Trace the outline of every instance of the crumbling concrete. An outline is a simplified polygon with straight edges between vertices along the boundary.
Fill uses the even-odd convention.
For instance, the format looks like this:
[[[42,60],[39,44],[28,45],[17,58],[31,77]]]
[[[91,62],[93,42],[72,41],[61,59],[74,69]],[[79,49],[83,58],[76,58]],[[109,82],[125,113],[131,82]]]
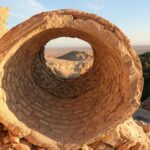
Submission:
[[[121,132],[126,130],[119,131],[117,127],[130,118],[140,105],[140,99],[143,87],[142,68],[139,58],[130,44],[127,38],[117,27],[106,20],[95,15],[73,10],[57,10],[59,11],[46,12],[36,15],[24,22],[18,25],[6,33],[0,40],[0,101],[0,122],[4,124],[14,136],[26,138],[31,143],[41,147],[46,147],[51,150],[70,150],[82,148],[88,148],[88,145],[96,142],[113,129]],[[86,73],[75,79],[60,79],[54,75],[44,61],[43,54],[45,44],[50,40],[61,36],[77,37],[89,42],[92,46],[94,53],[94,62],[91,68]],[[110,149],[115,147],[108,142],[105,142],[103,137],[103,141]],[[140,140],[136,140],[135,146]],[[131,121],[132,128],[134,123]]]

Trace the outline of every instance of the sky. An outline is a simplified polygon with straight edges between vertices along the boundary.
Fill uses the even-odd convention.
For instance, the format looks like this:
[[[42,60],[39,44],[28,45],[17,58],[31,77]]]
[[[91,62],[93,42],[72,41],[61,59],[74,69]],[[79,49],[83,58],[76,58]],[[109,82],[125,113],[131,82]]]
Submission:
[[[0,7],[9,7],[10,9],[10,16],[8,20],[8,28],[10,29],[14,26],[20,23],[34,15],[41,12],[45,11],[49,11],[59,9],[78,9],[84,11],[85,11],[96,14],[103,17],[119,27],[128,37],[131,41],[132,46],[133,45],[150,45],[150,0],[0,0]],[[57,45],[57,42],[63,43],[64,38],[60,38],[56,43],[54,42],[53,41],[53,45]],[[81,41],[76,39],[76,43],[83,45],[81,46],[85,45],[85,43]],[[72,45],[73,39],[69,41]]]

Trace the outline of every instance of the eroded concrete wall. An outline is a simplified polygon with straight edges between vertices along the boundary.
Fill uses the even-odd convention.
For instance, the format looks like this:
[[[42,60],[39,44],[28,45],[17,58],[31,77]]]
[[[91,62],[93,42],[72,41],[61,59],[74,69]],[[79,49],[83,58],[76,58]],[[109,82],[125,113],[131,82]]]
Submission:
[[[17,137],[26,139],[31,143],[37,146],[46,148],[49,150],[78,150],[83,146],[82,150],[110,150],[130,150],[149,150],[149,139],[142,129],[135,124],[131,117],[134,112],[138,109],[143,86],[142,70],[140,61],[134,50],[131,46],[127,38],[117,27],[101,17],[83,12],[71,10],[60,10],[56,11],[42,13],[35,16],[12,29],[0,40],[0,122],[4,124],[11,134]],[[94,53],[94,64],[87,73],[74,80],[63,80],[56,77],[46,65],[43,56],[44,45],[50,40],[62,36],[78,37],[88,42],[92,45]],[[0,10],[1,16],[1,26],[2,30],[1,35],[6,32],[5,21],[8,15],[8,9],[4,8]]]

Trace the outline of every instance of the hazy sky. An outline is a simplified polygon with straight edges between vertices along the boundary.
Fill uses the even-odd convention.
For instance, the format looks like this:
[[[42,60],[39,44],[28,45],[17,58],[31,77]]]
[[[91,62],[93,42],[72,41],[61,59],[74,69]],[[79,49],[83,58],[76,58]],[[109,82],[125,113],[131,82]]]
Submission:
[[[150,0],[0,0],[0,6],[4,7],[5,6],[10,7],[11,14],[9,19],[8,22],[9,28],[10,28],[30,17],[33,15],[38,13],[44,11],[67,8],[74,9],[78,9],[89,12],[94,13],[103,17],[109,20],[123,30],[124,33],[128,36],[131,41],[132,44],[137,45],[150,45]],[[63,39],[61,39],[61,43],[63,44]],[[80,43],[80,40],[76,42]]]

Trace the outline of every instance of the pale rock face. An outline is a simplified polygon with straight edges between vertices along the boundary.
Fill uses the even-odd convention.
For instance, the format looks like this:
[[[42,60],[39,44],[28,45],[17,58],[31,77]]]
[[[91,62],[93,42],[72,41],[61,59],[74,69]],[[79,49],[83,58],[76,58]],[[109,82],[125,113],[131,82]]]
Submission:
[[[106,20],[95,15],[73,10],[57,10],[59,11],[46,12],[36,15],[7,32],[0,40],[0,106],[2,106],[0,110],[0,120],[14,136],[27,139],[31,143],[40,147],[45,147],[50,150],[75,150],[80,149],[84,145],[83,149],[98,149],[93,146],[95,142],[99,143],[99,139],[102,141],[104,149],[113,149],[117,146],[121,150],[125,149],[127,150],[131,148],[140,150],[143,145],[147,149],[149,145],[147,141],[149,140],[140,127],[136,125],[132,119],[128,120],[140,105],[140,99],[143,86],[142,70],[140,60],[126,37],[117,27]],[[92,45],[94,53],[94,62],[91,68],[84,74],[76,79],[66,80],[61,79],[55,75],[45,63],[43,55],[44,46],[49,40],[62,36],[78,37],[88,42]],[[22,148],[26,149],[30,148],[24,143],[16,144],[18,149]],[[121,142],[126,140],[129,142]],[[139,136],[143,137],[144,141]],[[119,147],[119,142],[121,143]]]
[[[8,8],[6,8],[0,7],[0,39],[7,31],[6,24],[7,26],[6,19],[7,19],[9,14],[8,15],[8,11],[9,13]]]
[[[76,52],[76,58],[73,58],[72,55],[74,54],[70,53],[66,54],[66,57],[65,59],[65,55],[60,57],[61,58],[50,57],[52,58],[46,58],[46,63],[51,70],[53,74],[57,76],[58,77],[66,79],[71,78],[76,78],[85,73],[92,67],[93,62],[93,58],[92,54],[86,54],[90,52],[83,51],[81,52]],[[67,57],[70,57],[70,59],[68,58]]]
[[[142,121],[138,121],[137,124],[142,127],[144,132],[146,133],[149,138],[150,138],[150,124],[146,123]]]
[[[31,150],[31,149],[28,145],[24,144],[17,144],[14,146],[15,150]]]
[[[101,138],[101,140],[102,142],[110,145],[114,148],[121,149],[119,150],[126,149],[133,149],[133,148],[138,146],[139,144],[139,147],[144,147],[143,150],[148,150],[150,147],[150,140],[148,136],[145,133],[142,128],[138,126],[132,118],[130,118],[123,123],[118,125],[113,129],[112,129],[105,135]],[[141,148],[136,148],[139,149]]]

